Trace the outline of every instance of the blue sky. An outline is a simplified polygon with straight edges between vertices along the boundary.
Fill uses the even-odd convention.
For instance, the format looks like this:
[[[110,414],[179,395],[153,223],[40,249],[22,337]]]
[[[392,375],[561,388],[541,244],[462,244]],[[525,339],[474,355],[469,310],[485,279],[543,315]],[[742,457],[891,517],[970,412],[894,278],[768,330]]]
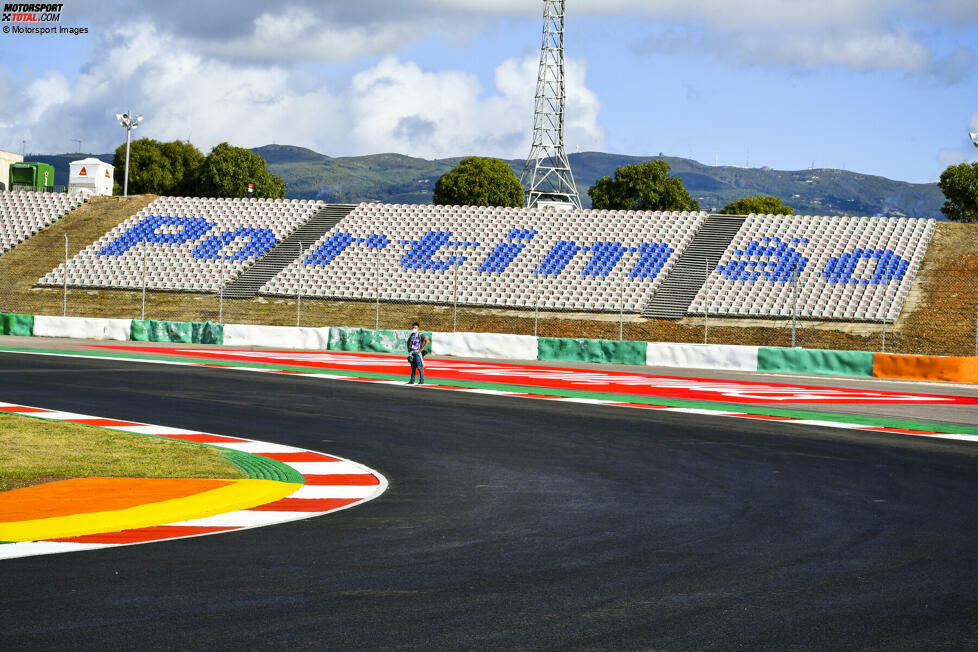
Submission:
[[[204,151],[223,140],[246,147],[277,143],[305,146],[333,157],[393,151],[430,158],[475,154],[517,158],[528,153],[542,4],[539,0],[501,0],[491,3],[451,0],[316,2],[312,0],[139,3],[114,0],[64,2],[61,26],[86,26],[90,33],[81,36],[0,34],[0,149],[21,151],[52,153],[75,150],[77,137],[86,151],[109,151],[125,138],[113,115],[130,107],[146,116],[135,136],[190,140]],[[886,2],[879,0],[759,0],[682,2],[678,0],[568,0],[566,45],[569,81],[567,148],[641,155],[660,153],[691,157],[707,164],[769,166],[778,169],[841,168],[915,182],[933,182],[948,164],[977,158],[967,134],[978,127],[978,3],[953,0]]]

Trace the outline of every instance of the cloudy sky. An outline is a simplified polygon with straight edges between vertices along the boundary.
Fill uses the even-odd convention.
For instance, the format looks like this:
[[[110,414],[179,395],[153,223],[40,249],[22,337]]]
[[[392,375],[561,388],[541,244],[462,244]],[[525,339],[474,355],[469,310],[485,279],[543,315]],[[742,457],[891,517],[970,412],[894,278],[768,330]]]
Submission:
[[[137,3],[120,0],[65,0],[60,26],[87,26],[89,34],[36,36],[0,32],[0,149],[52,153],[78,150],[109,152],[125,138],[113,115],[129,108],[146,116],[134,136],[189,140],[205,152],[221,141],[250,147],[273,143],[303,146],[333,156],[394,152],[430,158],[475,154],[517,158],[528,154],[542,11],[541,0],[254,1],[188,0]],[[968,138],[969,127],[978,132],[978,3],[974,0],[738,0],[567,0],[568,114],[566,148],[640,155],[663,153],[712,163],[793,169],[835,167],[915,182],[933,182],[947,165],[978,157]]]

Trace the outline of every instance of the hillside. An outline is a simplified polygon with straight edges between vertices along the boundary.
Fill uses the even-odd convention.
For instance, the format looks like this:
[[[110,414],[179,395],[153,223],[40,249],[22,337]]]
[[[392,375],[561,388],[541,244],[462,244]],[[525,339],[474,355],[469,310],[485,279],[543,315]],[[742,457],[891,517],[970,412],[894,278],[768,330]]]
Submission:
[[[842,170],[828,169],[784,171],[767,168],[714,167],[688,159],[668,156],[640,157],[593,152],[581,152],[569,156],[583,204],[590,205],[587,189],[600,177],[613,174],[617,167],[660,158],[666,161],[705,210],[714,211],[741,197],[760,194],[779,196],[798,213],[902,216],[943,218],[940,213],[943,197],[936,184],[914,184]],[[390,153],[353,157],[329,157],[306,148],[284,145],[267,145],[253,150],[265,159],[271,171],[284,179],[288,198],[321,199],[332,202],[353,203],[372,200],[393,203],[429,203],[436,180],[457,164],[461,157],[431,160]],[[68,162],[90,154],[64,154],[59,155],[28,155],[27,159],[50,163],[56,167],[56,184],[67,181]],[[524,161],[508,160],[517,175],[521,174]],[[112,162],[112,154],[93,154],[98,158]]]
[[[716,210],[733,200],[749,195],[762,194],[780,196],[799,213],[939,217],[943,197],[936,184],[914,184],[846,171],[829,169],[781,171],[764,168],[712,167],[689,159],[662,156],[705,210]],[[339,202],[355,202],[367,200],[402,203],[425,203],[430,201],[434,183],[461,158],[428,160],[397,154],[381,154],[357,157],[329,157],[304,148],[279,145],[269,145],[253,149],[268,162],[269,169],[288,183],[288,197],[317,198]],[[596,152],[582,152],[568,156],[585,206],[591,203],[585,191],[600,177],[613,174],[617,167],[652,160],[659,157],[636,157]],[[523,160],[508,160],[518,177],[523,169]]]

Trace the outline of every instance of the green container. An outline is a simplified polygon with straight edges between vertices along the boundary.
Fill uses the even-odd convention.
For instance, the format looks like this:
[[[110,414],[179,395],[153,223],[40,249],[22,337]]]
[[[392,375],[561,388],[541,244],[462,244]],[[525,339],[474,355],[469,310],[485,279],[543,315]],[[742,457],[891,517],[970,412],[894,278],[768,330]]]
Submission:
[[[37,162],[22,162],[20,163],[14,163],[9,166],[9,184],[8,189],[13,189],[15,185],[27,186],[33,188],[49,188],[55,186],[54,175],[54,167],[49,164]]]

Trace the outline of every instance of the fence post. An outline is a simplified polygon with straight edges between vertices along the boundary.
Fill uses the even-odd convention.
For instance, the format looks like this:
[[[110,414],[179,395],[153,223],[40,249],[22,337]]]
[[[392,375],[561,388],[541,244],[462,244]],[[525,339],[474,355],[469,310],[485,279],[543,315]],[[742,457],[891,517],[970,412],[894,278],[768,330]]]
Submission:
[[[535,300],[534,309],[534,338],[538,335],[539,305],[539,273],[536,268],[534,271]],[[976,335],[976,342],[978,342],[978,335]],[[978,343],[976,343],[976,347],[978,347]]]
[[[620,270],[618,270],[618,341],[621,342],[625,337],[625,265],[622,265]]]
[[[792,321],[791,344],[793,349],[796,345],[797,311],[797,261],[792,266]]]
[[[64,273],[63,296],[63,316],[66,317],[67,307],[67,290],[68,284],[69,262],[68,255],[69,245],[67,232],[64,235],[64,248],[65,254]]]
[[[145,320],[146,283],[146,273],[147,269],[146,254],[146,248],[144,244],[141,248],[142,250],[142,272],[141,305],[141,320]]]
[[[379,319],[380,297],[381,288],[380,281],[380,254],[381,250],[379,244],[375,249],[375,254],[374,258],[375,266],[374,272],[375,280],[375,330],[379,330]]]
[[[301,298],[302,290],[303,268],[302,254],[303,250],[302,243],[300,240],[298,243],[298,259],[299,263],[297,291],[297,317],[296,326],[300,328],[301,322]]]
[[[704,344],[708,344],[708,334],[709,324],[708,320],[709,306],[709,290],[710,268],[709,259],[705,257],[705,272],[704,287],[705,291],[704,302]]]
[[[219,317],[218,322],[223,324],[223,287],[225,279],[225,261],[222,257],[220,269],[219,290]]]
[[[457,254],[454,261],[454,287],[453,310],[453,333],[457,332],[457,318],[458,296],[458,281],[459,257]]]

